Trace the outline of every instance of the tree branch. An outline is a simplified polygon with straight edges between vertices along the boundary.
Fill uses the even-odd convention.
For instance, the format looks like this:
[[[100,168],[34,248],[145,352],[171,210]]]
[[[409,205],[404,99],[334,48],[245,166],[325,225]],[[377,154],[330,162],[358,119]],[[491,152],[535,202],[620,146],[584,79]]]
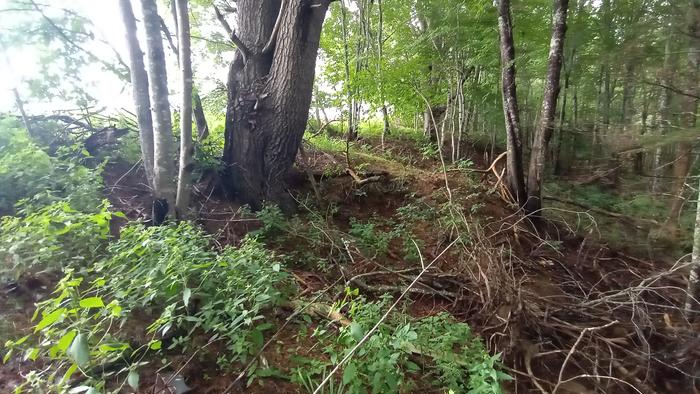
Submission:
[[[672,86],[667,85],[656,82],[646,80],[642,80],[643,83],[648,85],[660,87],[671,91],[671,92],[696,99],[700,99],[700,96],[695,95],[684,91]]]
[[[172,36],[166,24],[164,19],[160,16],[159,17],[160,19],[161,29],[165,36],[172,51],[177,55],[179,54],[179,50],[177,46],[175,44],[172,38]]]
[[[213,5],[217,19],[228,34],[231,41],[239,50],[243,58],[243,62],[246,63],[250,55],[250,51],[235,33],[228,23],[225,18],[216,5]]]
[[[284,10],[287,4],[287,0],[282,0],[276,21],[272,32],[270,37],[268,41],[263,49],[262,53],[265,54],[269,53],[272,49],[276,42],[277,37],[281,23],[281,18],[282,20]]]

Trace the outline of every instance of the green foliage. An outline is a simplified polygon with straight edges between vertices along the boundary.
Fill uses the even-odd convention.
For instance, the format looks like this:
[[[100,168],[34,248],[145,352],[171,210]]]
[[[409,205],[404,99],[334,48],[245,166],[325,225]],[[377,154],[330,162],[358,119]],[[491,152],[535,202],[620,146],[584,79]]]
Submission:
[[[0,118],[0,185],[0,214],[9,214],[14,212],[16,203],[20,202],[23,209],[42,206],[63,199],[70,199],[74,208],[84,210],[94,209],[100,202],[101,183],[100,168],[93,170],[80,165],[73,159],[50,156],[32,141],[25,130],[14,120]]]
[[[19,340],[7,342],[5,360],[23,350],[27,360],[34,361],[40,358],[49,366],[31,373],[24,385],[43,390],[61,392],[67,385],[69,376],[79,371],[85,376],[80,385],[102,392],[106,383],[119,379],[122,385],[138,386],[138,369],[146,352],[158,352],[165,348],[181,351],[195,351],[200,345],[195,345],[195,337],[203,333],[208,335],[210,342],[221,341],[224,350],[217,360],[223,368],[235,362],[243,362],[263,345],[264,332],[273,326],[263,320],[263,313],[284,301],[284,285],[287,274],[283,272],[281,264],[253,238],[248,238],[238,247],[227,247],[217,253],[212,247],[212,239],[189,222],[146,228],[140,225],[132,225],[123,229],[120,239],[109,246],[103,259],[86,271],[86,276],[75,276],[70,268],[58,284],[53,297],[38,304],[35,315],[39,320],[32,334]],[[146,329],[150,340],[134,344],[135,338],[126,338],[121,328],[132,322],[133,311],[145,311],[147,316],[157,316]],[[253,376],[263,376],[266,372],[262,369]]]
[[[253,238],[247,238],[240,247],[226,247],[217,254],[211,247],[211,238],[190,223],[182,222],[180,224],[147,228],[137,225],[123,229],[120,240],[109,246],[110,257],[97,264],[95,272],[110,278],[105,288],[128,311],[140,308],[162,308],[161,316],[149,326],[149,332],[163,336],[174,330],[176,336],[169,347],[189,347],[196,330],[202,330],[222,339],[228,351],[219,362],[226,363],[244,359],[262,345],[263,332],[271,325],[261,322],[263,311],[281,303],[283,299],[281,287],[286,277],[279,262]]]
[[[350,226],[348,233],[353,236],[361,250],[373,257],[385,255],[389,248],[389,244],[396,235],[393,231],[386,232],[377,227],[377,223],[372,221],[363,222],[359,221],[355,218],[350,218]]]
[[[262,223],[262,227],[254,233],[267,237],[278,235],[289,230],[289,224],[283,212],[277,205],[265,204],[260,211],[256,212],[256,216]]]
[[[77,392],[81,386],[85,391],[97,393],[105,390],[105,378],[111,375],[132,381],[136,366],[124,361],[134,352],[129,344],[115,336],[110,327],[125,323],[124,315],[121,307],[116,300],[106,303],[99,295],[107,281],[104,277],[96,279],[87,286],[82,285],[85,279],[74,275],[72,270],[67,270],[66,274],[57,285],[53,297],[39,303],[32,319],[38,321],[31,334],[17,340],[4,343],[7,351],[4,357],[4,363],[17,351],[24,351],[24,361],[35,361],[41,358],[49,363],[48,368],[33,371],[16,391],[20,392],[31,387],[31,392]],[[71,382],[71,378],[78,370],[85,377],[80,383]],[[71,388],[74,383],[80,386]]]
[[[397,393],[408,388],[416,389],[430,387],[459,392],[484,393],[501,393],[500,382],[509,378],[499,371],[499,356],[489,356],[479,338],[472,334],[468,325],[454,321],[449,315],[444,313],[420,319],[413,319],[404,314],[395,312],[388,320],[382,323],[344,366],[342,375],[332,378],[335,386],[348,393]],[[390,303],[390,297],[384,297],[378,302],[367,302],[361,297],[337,306],[348,310],[348,317],[353,321],[350,325],[343,327],[338,335],[324,329],[317,330],[315,334],[324,346],[324,351],[328,356],[330,363],[304,361],[295,369],[292,379],[308,388],[321,381],[329,367],[338,363],[377,323]],[[421,381],[413,381],[410,376],[421,371],[429,379]],[[352,291],[347,293],[346,300],[352,298],[358,292]],[[415,364],[416,357],[421,361],[421,365]]]
[[[110,233],[109,222],[113,216],[121,216],[121,214],[108,212],[109,203],[104,200],[96,213],[87,213],[76,210],[66,201],[60,201],[29,213],[25,216],[14,217],[6,216],[0,220],[0,261],[5,262],[0,269],[0,276],[17,278],[24,273],[31,270],[61,269],[72,266],[77,267],[92,263],[103,251]]]

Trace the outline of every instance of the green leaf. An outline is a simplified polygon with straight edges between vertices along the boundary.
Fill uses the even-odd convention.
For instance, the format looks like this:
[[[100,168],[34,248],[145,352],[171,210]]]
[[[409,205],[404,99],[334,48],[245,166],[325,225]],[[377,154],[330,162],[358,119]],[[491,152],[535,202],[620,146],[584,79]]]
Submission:
[[[67,353],[78,365],[82,367],[86,365],[89,361],[89,350],[87,340],[84,334],[81,333],[76,335]]]
[[[3,364],[8,362],[7,361],[9,360],[13,353],[14,349],[9,349],[9,350],[5,355],[3,358]]]
[[[45,328],[61,319],[67,310],[67,308],[60,308],[48,314],[43,316],[42,320],[39,322],[35,328],[35,333]]]
[[[67,369],[61,380],[61,383],[64,383],[68,381],[78,368],[78,365],[74,363]]]
[[[101,297],[91,297],[83,299],[79,302],[80,307],[88,309],[91,308],[99,308],[104,307],[104,303]]]
[[[191,295],[191,289],[187,288],[185,288],[183,292],[183,301],[186,307],[188,305]]]
[[[360,341],[362,338],[364,334],[361,326],[353,321],[350,326],[350,332],[353,337],[356,341]]]
[[[162,346],[162,341],[158,340],[157,341],[153,341],[149,346],[151,350],[160,350]]]
[[[127,377],[127,381],[130,386],[135,390],[138,390],[139,384],[139,373],[133,370],[131,371],[130,371]]]
[[[343,376],[342,378],[343,384],[349,384],[355,381],[356,379],[357,373],[357,369],[354,363],[350,361],[344,369]]]
[[[61,337],[58,342],[57,345],[58,350],[62,351],[66,351],[74,339],[77,334],[76,330],[72,330]]]

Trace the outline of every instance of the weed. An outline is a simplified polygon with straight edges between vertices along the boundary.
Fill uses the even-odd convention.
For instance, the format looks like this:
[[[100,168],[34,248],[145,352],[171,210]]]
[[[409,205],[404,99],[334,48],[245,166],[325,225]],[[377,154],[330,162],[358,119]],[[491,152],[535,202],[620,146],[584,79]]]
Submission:
[[[405,389],[429,386],[459,392],[501,393],[500,382],[510,378],[499,370],[499,355],[492,356],[488,354],[480,340],[472,334],[468,325],[457,322],[446,313],[420,319],[413,319],[402,313],[395,313],[393,317],[383,323],[356,352],[351,360],[344,366],[342,375],[331,379],[334,389],[342,388],[349,393],[396,393]],[[342,328],[337,337],[332,331],[322,330],[315,333],[323,345],[330,362],[324,363],[317,360],[303,360],[294,368],[292,379],[312,391],[327,375],[328,369],[339,362],[342,357],[360,341],[379,320],[391,301],[391,297],[383,296],[379,302],[367,302],[361,297],[351,297],[358,292],[346,292],[346,299],[336,307],[346,309],[352,323]],[[432,381],[418,382],[411,380],[411,374],[422,371],[428,376],[436,376]],[[420,360],[421,366],[413,361]]]
[[[28,271],[37,269],[42,270],[52,269],[57,270],[72,266],[79,267],[92,262],[103,253],[109,234],[109,222],[113,216],[124,216],[120,213],[110,213],[108,201],[103,201],[97,213],[87,213],[76,210],[66,201],[61,201],[32,212],[23,217],[3,217],[0,223],[0,261],[7,262],[0,270],[1,276],[18,278]]]

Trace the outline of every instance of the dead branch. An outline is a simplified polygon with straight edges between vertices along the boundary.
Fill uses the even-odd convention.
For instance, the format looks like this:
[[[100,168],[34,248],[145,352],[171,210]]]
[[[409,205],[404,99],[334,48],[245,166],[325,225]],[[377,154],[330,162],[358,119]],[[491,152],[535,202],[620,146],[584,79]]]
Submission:
[[[543,196],[543,200],[544,199],[561,203],[574,206],[596,213],[615,218],[620,219],[625,221],[636,225],[643,224],[647,226],[660,226],[660,223],[654,220],[650,219],[636,218],[632,217],[622,214],[605,210],[587,205],[574,201],[562,199],[556,197],[550,196]]]
[[[602,326],[594,327],[588,327],[583,329],[580,334],[578,338],[567,355],[560,369],[557,383],[552,391],[552,394],[555,394],[560,386],[563,382],[563,375],[566,367],[571,357],[574,353],[577,347],[585,335],[589,332],[601,330],[611,326],[619,322],[616,320],[606,324]]]
[[[352,177],[356,186],[360,187],[370,183],[378,182],[382,180],[382,179],[385,174],[374,175],[367,178],[361,178],[352,168],[347,168],[346,173]]]
[[[263,54],[269,53],[272,49],[272,48],[276,43],[277,38],[280,27],[283,14],[287,4],[287,0],[282,0],[276,21],[273,28],[271,35],[268,41],[262,51]]]
[[[227,33],[232,43],[238,48],[241,53],[243,59],[243,63],[246,64],[251,52],[235,33],[228,23],[225,18],[216,5],[213,5],[217,19]]]

